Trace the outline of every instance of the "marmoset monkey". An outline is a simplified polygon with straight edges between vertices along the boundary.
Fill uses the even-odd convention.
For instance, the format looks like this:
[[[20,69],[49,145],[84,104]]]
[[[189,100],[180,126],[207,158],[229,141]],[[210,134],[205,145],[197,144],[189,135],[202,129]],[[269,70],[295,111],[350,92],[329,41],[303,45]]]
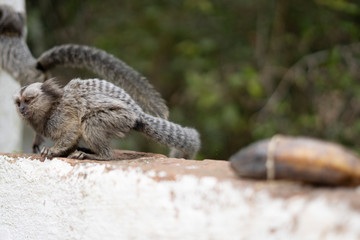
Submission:
[[[29,124],[33,127],[38,134],[51,139],[56,143],[50,148],[43,148],[41,155],[48,157],[67,156],[71,158],[104,160],[111,159],[112,153],[109,142],[110,137],[117,137],[122,138],[133,129],[138,131],[160,143],[172,147],[171,157],[193,158],[201,146],[198,132],[192,128],[184,127],[161,118],[155,117],[145,113],[129,95],[122,89],[104,80],[95,79],[83,80],[77,79],[71,80],[63,89],[57,85],[56,81],[52,79],[41,83],[34,83],[22,88],[14,98],[19,115]],[[83,139],[93,153],[76,151],[79,139]]]
[[[0,68],[8,72],[23,86],[36,82],[43,82],[50,77],[49,70],[58,66],[85,68],[105,79],[124,89],[146,113],[166,119],[168,118],[169,112],[164,100],[156,89],[151,85],[147,79],[121,60],[106,52],[92,47],[70,44],[57,46],[45,52],[37,59],[33,57],[25,41],[25,27],[26,19],[24,14],[16,12],[13,8],[5,5],[0,5]],[[43,139],[40,135],[36,135],[32,146],[33,152],[38,152]]]

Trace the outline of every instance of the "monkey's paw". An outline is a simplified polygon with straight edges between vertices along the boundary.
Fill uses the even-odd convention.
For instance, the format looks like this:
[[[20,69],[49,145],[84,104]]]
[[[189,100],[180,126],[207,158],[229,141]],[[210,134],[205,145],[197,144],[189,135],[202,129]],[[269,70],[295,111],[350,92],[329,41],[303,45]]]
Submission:
[[[68,156],[68,158],[75,159],[84,159],[86,158],[86,154],[84,152],[80,151],[74,151],[73,153]]]
[[[45,147],[43,147],[40,153],[42,157],[52,158],[57,156],[57,154],[49,148]]]

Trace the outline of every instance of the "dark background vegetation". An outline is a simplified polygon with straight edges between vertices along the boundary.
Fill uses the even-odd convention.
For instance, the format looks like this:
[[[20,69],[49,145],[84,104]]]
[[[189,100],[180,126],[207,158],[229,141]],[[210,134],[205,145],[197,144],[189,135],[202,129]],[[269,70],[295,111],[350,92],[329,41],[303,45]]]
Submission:
[[[166,100],[170,109],[170,120],[181,124],[196,127],[202,135],[203,146],[198,158],[226,159],[241,148],[256,140],[269,137],[277,133],[310,136],[338,142],[356,150],[360,144],[360,65],[360,2],[355,0],[156,0],[105,0],[99,1],[50,0],[27,1],[28,27],[28,42],[36,57],[43,51],[55,45],[66,43],[74,43],[90,45],[110,52],[149,78]],[[165,152],[166,148],[161,148],[136,134],[123,142],[123,148],[145,151]],[[76,77],[83,73],[66,71],[61,72]]]

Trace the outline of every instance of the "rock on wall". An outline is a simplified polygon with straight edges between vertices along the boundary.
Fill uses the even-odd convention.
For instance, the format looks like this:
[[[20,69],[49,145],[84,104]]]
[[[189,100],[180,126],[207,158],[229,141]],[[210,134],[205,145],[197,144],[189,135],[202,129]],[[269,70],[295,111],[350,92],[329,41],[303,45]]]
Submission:
[[[29,158],[24,155],[0,155],[0,240],[47,239],[178,239],[184,240],[191,239],[201,240],[206,239],[302,239],[359,239],[360,235],[359,192],[354,188],[315,188],[295,183],[254,181],[238,179],[230,169],[228,162],[211,160],[195,161],[144,155],[137,159],[130,160],[95,162],[97,161],[80,161],[65,159],[39,160],[35,157]]]

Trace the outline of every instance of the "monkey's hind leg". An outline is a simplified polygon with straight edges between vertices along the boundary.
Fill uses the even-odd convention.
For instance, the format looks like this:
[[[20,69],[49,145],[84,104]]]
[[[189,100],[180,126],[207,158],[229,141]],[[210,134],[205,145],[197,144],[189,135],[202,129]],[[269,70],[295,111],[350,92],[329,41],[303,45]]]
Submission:
[[[81,151],[77,151],[70,155],[69,157],[80,159],[109,160],[113,158],[113,152],[110,146],[110,137],[116,136],[122,138],[132,129],[135,124],[135,116],[125,107],[118,106],[105,108],[100,111],[93,112],[82,118],[81,128],[82,130],[82,137],[85,142],[93,153],[88,153]]]
[[[91,151],[82,151],[82,149],[77,150],[68,156],[69,158],[80,159],[103,160],[110,160],[112,156],[112,150],[110,146],[109,137],[105,130],[94,126],[93,127],[87,126],[83,128],[83,136],[82,136],[85,142],[88,146]]]
[[[72,153],[68,156],[68,158],[77,159],[84,159],[101,160],[108,160],[108,157],[102,158],[98,155],[94,153],[91,149],[83,147],[77,147],[77,149]]]
[[[103,114],[96,114],[91,116],[87,116],[83,121],[81,126],[82,130],[82,137],[85,142],[89,146],[90,151],[83,151],[83,149],[79,149],[68,156],[69,158],[80,159],[105,160],[110,159],[112,155],[112,151],[110,147],[109,137],[108,130],[104,125],[104,121],[101,120],[103,116],[100,116]]]

